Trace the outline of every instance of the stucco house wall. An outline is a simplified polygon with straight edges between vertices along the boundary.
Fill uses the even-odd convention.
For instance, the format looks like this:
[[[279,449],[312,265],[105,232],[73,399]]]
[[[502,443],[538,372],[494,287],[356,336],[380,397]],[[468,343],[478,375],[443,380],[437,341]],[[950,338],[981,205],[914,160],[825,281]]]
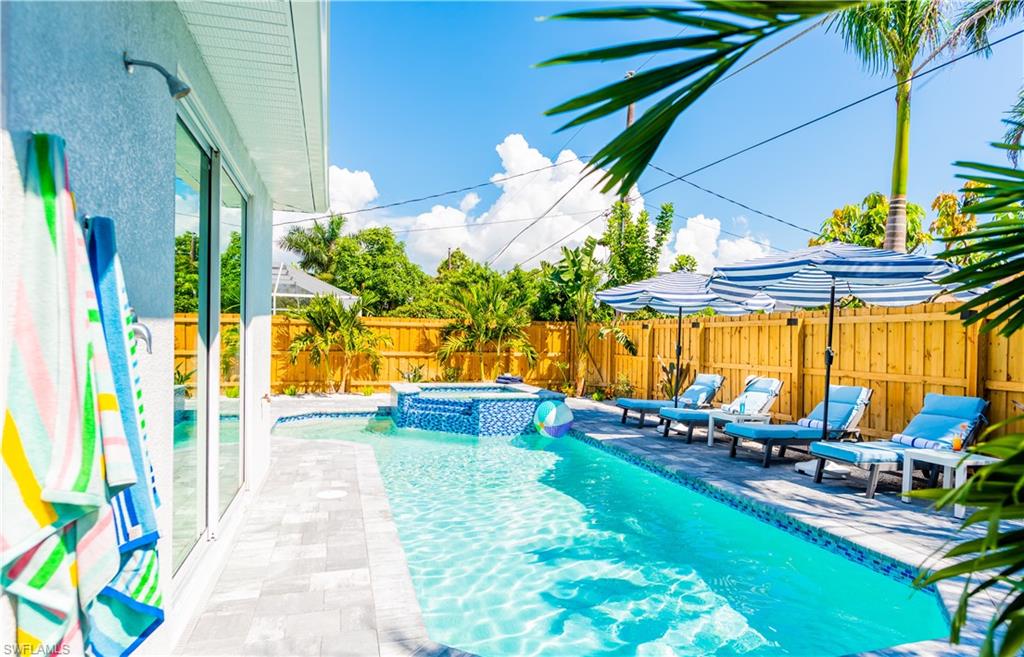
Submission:
[[[174,502],[172,491],[173,425],[173,336],[175,121],[182,104],[172,99],[161,76],[145,68],[128,75],[122,64],[123,50],[138,58],[157,61],[187,81],[194,90],[185,102],[204,115],[223,153],[248,193],[245,351],[246,355],[247,473],[250,488],[263,478],[268,460],[269,429],[263,422],[263,397],[269,390],[270,290],[272,203],[176,4],[169,2],[0,2],[3,134],[2,152],[4,285],[9,285],[11,271],[23,265],[11,232],[19,213],[21,176],[29,132],[53,132],[66,138],[71,181],[80,213],[114,217],[129,294],[142,322],[152,329],[153,352],[142,356],[143,385],[152,456],[163,504],[160,510],[165,598],[171,600],[167,627],[145,644],[145,652],[167,653],[180,629],[173,624],[188,614],[215,572],[182,573],[172,581],[170,550],[171,521]],[[215,558],[201,568],[216,569]]]

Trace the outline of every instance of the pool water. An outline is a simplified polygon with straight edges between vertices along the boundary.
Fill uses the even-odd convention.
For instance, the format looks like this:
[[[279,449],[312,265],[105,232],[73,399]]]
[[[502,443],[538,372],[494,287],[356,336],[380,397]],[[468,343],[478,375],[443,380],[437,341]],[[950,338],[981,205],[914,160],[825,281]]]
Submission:
[[[365,419],[291,423],[275,428],[275,434],[317,439],[343,439],[373,445],[431,639],[487,657],[654,655],[839,655],[946,636],[949,629],[936,597],[884,576],[575,439],[475,437],[407,429],[372,433]]]

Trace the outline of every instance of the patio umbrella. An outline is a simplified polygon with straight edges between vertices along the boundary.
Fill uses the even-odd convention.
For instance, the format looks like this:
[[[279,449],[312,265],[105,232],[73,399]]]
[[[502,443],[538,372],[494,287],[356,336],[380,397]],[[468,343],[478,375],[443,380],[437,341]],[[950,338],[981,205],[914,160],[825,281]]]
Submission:
[[[674,385],[674,406],[678,407],[679,380],[681,349],[682,316],[710,308],[723,315],[742,315],[758,310],[770,310],[775,303],[764,294],[755,293],[739,301],[725,300],[708,289],[708,276],[685,271],[679,271],[660,275],[647,279],[604,290],[596,294],[597,298],[620,312],[632,312],[646,307],[659,312],[677,315],[676,370]]]
[[[807,308],[828,305],[829,312],[825,354],[825,389],[822,437],[827,438],[830,373],[834,355],[832,347],[835,303],[836,298],[855,297],[867,303],[885,306],[905,306],[929,301],[947,290],[937,281],[958,269],[955,265],[929,256],[904,253],[840,243],[831,243],[777,256],[770,256],[716,268],[711,276],[708,288],[725,300],[739,303],[759,293],[768,295],[782,305]]]

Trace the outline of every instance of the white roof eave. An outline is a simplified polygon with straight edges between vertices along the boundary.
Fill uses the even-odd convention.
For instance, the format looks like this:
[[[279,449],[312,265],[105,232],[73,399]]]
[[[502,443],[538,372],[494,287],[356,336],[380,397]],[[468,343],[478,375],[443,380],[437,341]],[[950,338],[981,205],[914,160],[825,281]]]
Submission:
[[[288,2],[230,2],[206,0],[179,1],[178,5],[214,82],[271,197],[275,209],[320,213],[328,208],[327,167],[327,93],[328,3],[297,0]]]

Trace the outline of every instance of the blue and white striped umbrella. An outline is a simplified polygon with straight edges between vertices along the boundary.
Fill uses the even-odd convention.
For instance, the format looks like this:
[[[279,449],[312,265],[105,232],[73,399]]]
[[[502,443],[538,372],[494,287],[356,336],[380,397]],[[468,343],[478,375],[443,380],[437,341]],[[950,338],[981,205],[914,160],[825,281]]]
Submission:
[[[724,300],[708,290],[708,278],[700,274],[682,271],[658,275],[651,278],[598,292],[595,297],[621,312],[632,312],[647,307],[659,312],[677,315],[677,333],[675,359],[677,376],[674,385],[674,405],[678,406],[679,378],[680,369],[682,329],[682,317],[710,308],[723,315],[742,315],[758,310],[771,310],[775,302],[762,294],[756,294],[737,303]]]
[[[775,303],[763,294],[754,294],[737,302],[727,301],[708,290],[708,280],[706,276],[692,272],[680,271],[660,275],[640,281],[601,291],[596,294],[597,298],[620,312],[632,312],[647,307],[659,312],[675,315],[681,313],[687,315],[709,308],[722,315],[740,315],[759,310],[770,311]]]
[[[804,307],[828,305],[829,311],[825,355],[824,413],[822,420],[822,441],[828,438],[828,413],[831,367],[834,357],[832,346],[835,300],[852,295],[867,303],[889,306],[906,306],[930,300],[947,290],[938,281],[959,269],[955,265],[928,256],[904,253],[840,243],[831,243],[777,256],[770,256],[715,268],[708,288],[726,300],[740,303],[760,293],[768,295],[782,305]]]
[[[797,307],[812,307],[828,305],[834,281],[836,298],[853,296],[867,303],[888,306],[903,306],[926,302],[947,290],[936,281],[958,269],[955,265],[932,257],[840,243],[831,243],[777,256],[770,256],[716,268],[711,277],[709,289],[727,301],[742,303],[760,293],[767,295],[781,304]]]

